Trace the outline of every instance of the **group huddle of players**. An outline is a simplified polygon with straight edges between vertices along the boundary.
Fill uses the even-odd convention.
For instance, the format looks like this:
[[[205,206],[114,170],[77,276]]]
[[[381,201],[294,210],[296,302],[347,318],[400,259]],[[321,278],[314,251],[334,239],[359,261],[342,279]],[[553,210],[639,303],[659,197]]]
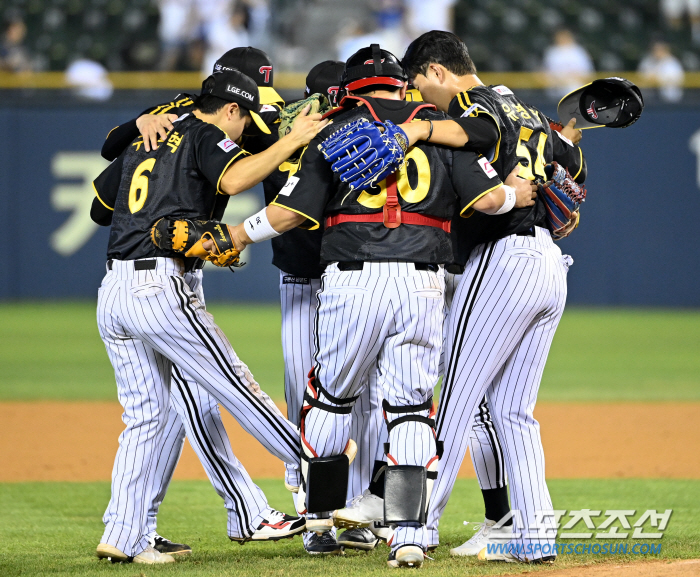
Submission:
[[[111,226],[106,275],[98,295],[98,326],[115,372],[126,428],[121,436],[98,556],[116,562],[165,563],[192,550],[156,534],[156,517],[187,436],[228,511],[228,536],[234,541],[273,541],[303,533],[304,547],[309,554],[342,554],[344,548],[371,550],[382,540],[390,546],[389,567],[418,567],[439,543],[438,525],[468,446],[484,497],[485,519],[473,537],[450,553],[509,562],[552,562],[556,555],[553,509],[544,477],[544,459],[538,425],[532,414],[549,347],[566,302],[566,272],[573,261],[552,242],[554,232],[538,186],[558,174],[574,188],[586,179],[586,166],[574,122],[553,127],[543,113],[519,100],[506,86],[483,86],[462,40],[451,33],[432,31],[413,41],[401,61],[375,44],[359,51],[346,62],[324,61],[309,72],[303,102],[287,106],[273,89],[273,64],[264,52],[250,47],[233,49],[220,58],[198,96],[182,95],[111,131],[101,153],[113,163],[96,179],[91,217],[100,225]],[[206,259],[220,265],[239,264],[236,256],[249,244],[271,240],[280,282],[287,419],[262,390],[205,307],[201,270]],[[296,516],[273,510],[234,455],[220,417],[219,404],[286,465],[285,486],[293,493]],[[235,226],[220,223],[229,197],[263,182],[266,208]],[[434,410],[433,389],[442,376],[439,412]],[[512,550],[490,551],[488,543],[512,543]]]

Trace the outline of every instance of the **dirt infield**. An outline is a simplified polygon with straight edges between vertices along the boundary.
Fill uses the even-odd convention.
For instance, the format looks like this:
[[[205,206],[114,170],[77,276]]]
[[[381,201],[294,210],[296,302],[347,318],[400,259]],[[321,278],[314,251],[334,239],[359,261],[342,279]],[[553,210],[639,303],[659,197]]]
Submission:
[[[689,457],[688,448],[700,446],[700,403],[540,403],[535,415],[540,420],[547,462],[547,477],[552,478],[673,478],[700,479],[700,460]],[[0,406],[0,482],[17,481],[85,481],[106,480],[110,478],[118,437],[123,428],[120,406],[116,403],[98,402],[2,402]],[[254,478],[275,478],[283,476],[283,466],[225,414],[224,419],[235,452]],[[206,479],[205,474],[191,448],[187,446],[174,478],[182,479]],[[467,459],[460,472],[461,477],[474,477],[471,464]]]
[[[587,565],[549,572],[546,573],[547,577],[672,577],[695,577],[700,574],[700,559],[692,559],[694,560],[646,562],[636,562],[622,565],[614,564]]]

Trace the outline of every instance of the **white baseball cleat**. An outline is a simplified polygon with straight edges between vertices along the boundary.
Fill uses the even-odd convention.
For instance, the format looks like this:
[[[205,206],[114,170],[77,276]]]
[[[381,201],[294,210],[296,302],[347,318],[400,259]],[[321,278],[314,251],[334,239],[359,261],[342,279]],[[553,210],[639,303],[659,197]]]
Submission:
[[[420,568],[423,564],[424,558],[425,556],[422,548],[414,545],[405,545],[391,552],[388,559],[387,564],[390,568],[400,568],[404,567],[415,568]]]
[[[506,543],[512,538],[512,525],[495,528],[496,522],[485,518],[483,523],[476,525],[479,527],[476,533],[467,541],[458,547],[451,549],[449,553],[453,556],[477,556],[482,549],[493,543]]]
[[[115,547],[101,542],[96,549],[97,558],[102,559],[106,559],[114,563],[125,563],[132,562],[136,564],[153,564],[172,563],[176,560],[170,555],[161,553],[149,545],[146,549],[137,555],[131,558]]]
[[[249,541],[276,541],[281,539],[292,538],[296,535],[304,532],[306,525],[305,518],[288,515],[282,512],[272,509],[265,519],[261,523],[253,535],[247,538],[228,537],[233,541],[243,544]]]
[[[384,517],[384,503],[383,499],[370,493],[368,489],[361,495],[354,498],[349,506],[335,511],[333,515],[336,527],[344,527],[350,529],[367,527],[374,521],[382,522]]]
[[[306,519],[306,530],[321,535],[326,532],[331,530],[334,526],[334,522],[332,518],[319,519],[315,519],[308,517]]]
[[[488,552],[488,548],[485,547],[478,553],[477,558],[481,561],[490,561],[497,562],[516,563],[520,563],[521,561],[511,553],[498,551],[492,553]]]
[[[374,521],[368,525],[368,529],[377,537],[384,542],[388,542],[391,538],[393,536],[395,527],[392,525],[388,526],[383,524],[383,521]]]

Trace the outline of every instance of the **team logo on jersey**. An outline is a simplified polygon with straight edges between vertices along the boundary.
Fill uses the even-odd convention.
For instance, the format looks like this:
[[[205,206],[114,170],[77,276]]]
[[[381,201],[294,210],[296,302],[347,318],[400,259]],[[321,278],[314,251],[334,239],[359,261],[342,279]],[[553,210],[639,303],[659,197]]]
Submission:
[[[489,178],[493,178],[497,176],[497,174],[495,170],[487,159],[482,157],[478,159],[478,163],[481,167],[484,172]]]
[[[271,105],[262,105],[259,111],[260,113],[265,112],[273,112],[278,111],[276,110],[278,109]]]
[[[259,73],[264,75],[264,82],[268,84],[270,80],[270,76],[272,72],[273,68],[272,66],[261,66],[259,69]]]
[[[596,119],[598,118],[598,115],[595,109],[595,100],[591,102],[590,106],[587,110],[587,112],[591,118]]]
[[[493,90],[499,94],[504,96],[507,95],[512,95],[513,93],[510,89],[505,86],[501,85],[492,88]]]
[[[236,143],[230,139],[229,138],[225,138],[218,143],[217,146],[221,148],[224,152],[228,152],[237,147]]]

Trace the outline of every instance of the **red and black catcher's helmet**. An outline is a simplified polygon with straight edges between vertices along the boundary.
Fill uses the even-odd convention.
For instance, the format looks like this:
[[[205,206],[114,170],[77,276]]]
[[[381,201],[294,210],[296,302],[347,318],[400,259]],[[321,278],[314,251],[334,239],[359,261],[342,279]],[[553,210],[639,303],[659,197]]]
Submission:
[[[401,87],[407,81],[407,77],[398,59],[391,53],[380,48],[379,44],[373,44],[369,47],[362,48],[347,60],[341,80],[341,91],[355,91],[370,86],[384,86]]]

